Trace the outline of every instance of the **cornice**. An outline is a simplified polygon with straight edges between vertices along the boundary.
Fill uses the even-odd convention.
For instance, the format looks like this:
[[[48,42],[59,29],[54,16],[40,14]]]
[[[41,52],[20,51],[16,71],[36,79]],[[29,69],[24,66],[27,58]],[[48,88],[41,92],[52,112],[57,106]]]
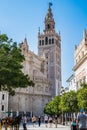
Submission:
[[[78,66],[82,66],[81,65],[87,58],[87,53],[86,53],[83,58],[81,58],[79,62],[73,67],[73,70],[75,71],[80,67]]]

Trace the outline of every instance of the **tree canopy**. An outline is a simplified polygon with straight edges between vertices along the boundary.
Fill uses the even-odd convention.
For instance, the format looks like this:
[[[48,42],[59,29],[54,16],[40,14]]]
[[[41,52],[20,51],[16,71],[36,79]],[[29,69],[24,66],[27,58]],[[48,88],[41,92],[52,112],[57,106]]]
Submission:
[[[87,111],[87,84],[83,83],[85,84],[81,84],[81,89],[79,89],[77,93],[78,105],[79,109],[83,108],[83,109]]]
[[[74,112],[78,110],[77,102],[78,104],[76,93],[73,91],[69,91],[71,92],[64,93],[64,94],[61,98],[60,108],[64,111],[67,112],[67,111],[70,112]]]
[[[54,115],[53,106],[53,101],[49,101],[46,105],[44,109],[44,113],[51,115]]]
[[[45,110],[44,112],[51,115],[54,114],[52,115],[56,114],[58,115],[65,112],[71,113],[74,112],[78,112],[79,110],[79,109],[83,108],[86,112],[87,110],[87,85],[86,83],[82,83],[80,88],[77,92],[73,91],[67,92],[67,93],[63,91],[62,95],[59,95],[55,97],[49,102],[47,103],[44,109]]]
[[[23,69],[22,63],[25,59],[23,55],[21,54],[21,50],[17,47],[17,43],[15,42],[12,41],[14,40],[7,38],[9,37],[5,34],[0,34],[0,90],[6,90],[10,93],[8,94],[14,95],[15,93],[15,89],[19,87],[26,88],[24,87],[30,86],[34,86],[34,82],[30,80],[29,76],[28,75],[24,75],[23,71],[22,73],[22,67]]]
[[[60,96],[56,96],[56,97],[51,100],[51,101],[46,104],[44,111],[45,113],[51,115],[56,115],[54,114],[59,115],[61,113],[60,108],[59,110],[60,100]]]

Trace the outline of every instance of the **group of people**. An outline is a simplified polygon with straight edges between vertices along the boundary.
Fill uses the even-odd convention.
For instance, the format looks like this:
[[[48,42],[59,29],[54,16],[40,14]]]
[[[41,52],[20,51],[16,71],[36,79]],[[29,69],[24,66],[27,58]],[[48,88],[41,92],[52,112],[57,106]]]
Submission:
[[[45,115],[44,118],[45,127],[48,127],[48,123],[50,128],[52,128],[52,124],[54,123],[56,128],[57,128],[57,122],[58,124],[57,120],[57,116],[56,115],[53,119],[51,116]],[[38,126],[40,127],[42,120],[41,116],[36,117],[34,114],[31,119],[31,120],[33,127],[36,127],[36,122],[38,122]],[[26,125],[28,120],[27,119],[26,115],[24,114],[23,118],[22,119],[23,125],[23,129],[26,130],[27,130],[27,129]]]
[[[82,110],[84,109],[81,109],[79,115],[78,113],[77,118],[72,120],[71,126],[71,130],[87,130],[87,114],[84,114],[86,113]]]
[[[32,116],[31,120],[34,128],[37,121],[38,121],[38,125],[40,128],[41,122],[41,117],[40,116],[36,117],[34,114],[33,117]],[[28,120],[25,114],[22,119],[23,125],[23,129],[26,130],[27,130],[27,129],[26,125]]]
[[[56,114],[54,118],[53,119],[50,115],[49,118],[46,114],[44,118],[45,124],[45,125],[47,128],[49,123],[50,126],[48,127],[52,128],[52,124],[55,124],[56,129],[57,127],[58,121],[57,120],[57,116]]]
[[[84,113],[83,109],[81,109],[79,115],[78,113],[77,118],[73,119],[72,118],[71,126],[71,130],[87,130],[87,114]],[[53,117],[51,116],[45,115],[44,118],[45,127],[47,128],[48,127],[52,128],[53,123],[54,125],[57,129],[58,120],[57,115]],[[34,127],[36,127],[36,122],[38,122],[38,126],[40,127],[42,120],[41,116],[36,117],[36,116],[33,115],[33,117],[31,119],[33,126]],[[26,124],[27,122],[27,118],[25,114],[22,119],[23,123],[23,129],[26,130],[27,130]]]

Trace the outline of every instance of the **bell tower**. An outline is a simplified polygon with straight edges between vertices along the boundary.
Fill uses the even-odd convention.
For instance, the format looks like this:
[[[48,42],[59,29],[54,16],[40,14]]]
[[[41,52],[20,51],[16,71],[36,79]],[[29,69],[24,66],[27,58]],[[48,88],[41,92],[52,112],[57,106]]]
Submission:
[[[44,24],[45,22],[45,28],[44,32],[46,33],[48,31],[54,31],[55,27],[55,23],[52,12],[51,8],[52,4],[53,3],[49,3],[49,6],[47,14],[45,18]]]
[[[44,28],[43,33],[40,33],[40,29],[39,28],[38,37],[38,52],[39,56],[42,56],[44,54],[46,60],[47,68],[47,78],[51,81],[52,95],[53,97],[60,94],[61,86],[61,38],[60,34],[58,34],[55,30],[55,22],[53,16],[52,10],[51,6],[52,8],[52,3],[49,3],[49,5],[47,13],[44,21],[45,26],[45,30]]]

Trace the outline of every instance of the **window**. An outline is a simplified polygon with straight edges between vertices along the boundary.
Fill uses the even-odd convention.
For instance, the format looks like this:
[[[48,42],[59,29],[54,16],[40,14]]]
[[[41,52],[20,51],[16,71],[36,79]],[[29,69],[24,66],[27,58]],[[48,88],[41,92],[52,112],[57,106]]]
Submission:
[[[52,45],[54,42],[54,38],[52,38]]]
[[[42,45],[44,45],[44,40],[42,40]]]
[[[51,44],[51,39],[49,39],[49,44]]]
[[[45,39],[45,43],[47,46],[48,42],[48,37],[46,37]]]
[[[2,100],[4,100],[4,94],[2,94]]]
[[[4,111],[4,105],[2,105],[2,111]]]
[[[48,23],[47,28],[50,29],[50,25]]]
[[[41,45],[41,39],[39,42],[39,45]]]

